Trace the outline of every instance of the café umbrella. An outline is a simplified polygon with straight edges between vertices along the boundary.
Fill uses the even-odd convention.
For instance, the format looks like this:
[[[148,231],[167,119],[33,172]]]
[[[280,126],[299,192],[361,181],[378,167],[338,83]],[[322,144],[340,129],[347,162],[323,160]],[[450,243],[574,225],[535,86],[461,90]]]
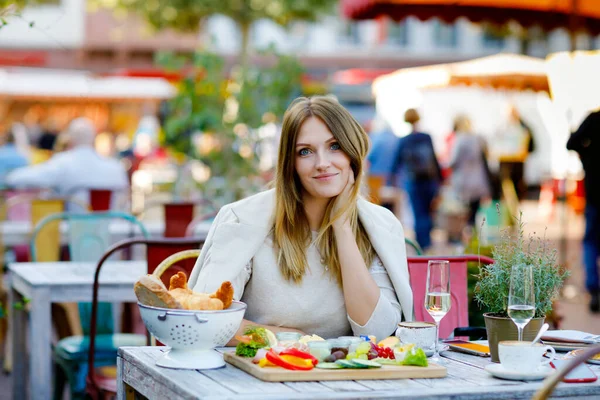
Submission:
[[[356,20],[374,19],[385,15],[397,21],[411,16],[424,20],[435,17],[447,22],[453,22],[457,19],[463,17],[475,22],[481,22],[485,21],[499,24],[514,21],[525,27],[537,25],[547,30],[559,28],[565,28],[572,32],[583,31],[596,35],[600,33],[600,1],[596,0],[341,0],[341,11],[346,17]]]

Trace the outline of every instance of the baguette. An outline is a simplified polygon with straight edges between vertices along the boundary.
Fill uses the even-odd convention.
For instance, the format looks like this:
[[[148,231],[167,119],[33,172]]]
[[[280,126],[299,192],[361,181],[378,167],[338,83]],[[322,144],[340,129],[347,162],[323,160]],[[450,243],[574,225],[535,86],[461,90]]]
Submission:
[[[139,302],[145,305],[155,307],[175,309],[184,309],[183,305],[168,291],[166,287],[160,279],[153,275],[144,275],[134,284],[134,290]]]

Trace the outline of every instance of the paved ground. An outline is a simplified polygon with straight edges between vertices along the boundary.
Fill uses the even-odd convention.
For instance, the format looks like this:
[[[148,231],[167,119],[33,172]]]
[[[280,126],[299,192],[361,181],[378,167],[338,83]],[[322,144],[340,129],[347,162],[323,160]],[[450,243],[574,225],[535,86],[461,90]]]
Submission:
[[[588,306],[589,298],[584,288],[581,261],[581,238],[583,234],[584,222],[582,216],[576,215],[571,211],[567,212],[565,220],[560,212],[555,212],[553,217],[544,217],[538,208],[537,202],[529,201],[522,204],[526,226],[526,232],[542,232],[546,230],[547,237],[553,241],[559,250],[564,227],[564,234],[566,238],[566,266],[571,270],[572,274],[563,290],[562,296],[557,305],[557,312],[563,317],[561,329],[576,329],[600,335],[600,314],[593,314],[589,312]],[[445,234],[438,230],[433,234],[436,242],[435,249],[435,254],[452,254],[456,249],[445,244]],[[0,373],[0,400],[12,399],[11,382],[11,377]]]

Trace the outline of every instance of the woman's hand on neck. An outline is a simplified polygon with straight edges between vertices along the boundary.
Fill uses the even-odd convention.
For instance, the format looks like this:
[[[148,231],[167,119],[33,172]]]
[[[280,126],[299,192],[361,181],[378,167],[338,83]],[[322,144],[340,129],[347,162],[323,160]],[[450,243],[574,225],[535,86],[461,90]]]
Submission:
[[[342,207],[348,203],[355,181],[353,172],[348,175],[348,180],[344,188],[340,194],[336,197],[334,206],[332,210],[332,217],[336,215]],[[339,218],[333,222],[333,226],[334,232],[338,232],[342,230],[352,231],[350,220],[347,211]]]

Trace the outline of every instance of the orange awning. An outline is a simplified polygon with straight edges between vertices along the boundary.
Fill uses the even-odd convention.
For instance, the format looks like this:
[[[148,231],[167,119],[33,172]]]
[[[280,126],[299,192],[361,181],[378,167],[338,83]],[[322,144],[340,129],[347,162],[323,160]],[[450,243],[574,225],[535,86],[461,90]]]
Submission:
[[[396,20],[400,20],[410,16],[425,20],[435,17],[447,22],[454,22],[457,18],[464,17],[475,22],[487,21],[500,24],[513,20],[525,26],[539,25],[548,30],[561,27],[573,30],[583,29],[595,34],[600,33],[600,0],[341,0],[342,13],[351,19],[372,19],[382,16],[388,16]]]

